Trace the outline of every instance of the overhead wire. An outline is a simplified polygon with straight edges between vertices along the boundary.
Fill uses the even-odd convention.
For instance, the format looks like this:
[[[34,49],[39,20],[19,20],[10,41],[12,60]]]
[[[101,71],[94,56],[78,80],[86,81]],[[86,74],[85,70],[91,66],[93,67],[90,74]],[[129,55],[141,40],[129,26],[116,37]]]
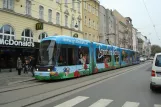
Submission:
[[[146,1],[142,0],[146,10],[148,14],[150,20],[153,26],[151,27],[153,27],[157,37],[158,37],[159,40],[161,40],[158,35],[155,27],[155,24],[154,24],[149,12],[145,2]]]

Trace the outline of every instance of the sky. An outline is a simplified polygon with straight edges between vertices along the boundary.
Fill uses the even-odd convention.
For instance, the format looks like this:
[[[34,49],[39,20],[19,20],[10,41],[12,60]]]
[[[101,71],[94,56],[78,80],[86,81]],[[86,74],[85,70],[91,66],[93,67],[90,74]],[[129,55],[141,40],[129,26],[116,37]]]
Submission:
[[[132,19],[133,26],[138,29],[138,32],[140,32],[145,36],[147,36],[150,40],[152,44],[156,44],[161,46],[161,8],[160,3],[161,5],[161,0],[144,0],[148,10],[149,11],[147,12],[145,7],[144,4],[143,0],[99,0],[101,5],[102,5],[106,8],[114,10],[115,9],[122,15],[125,17],[131,17]],[[154,25],[155,25],[156,31],[156,33],[153,26]],[[149,18],[148,13],[148,12],[149,12],[151,19]],[[151,20],[152,18],[152,22]]]

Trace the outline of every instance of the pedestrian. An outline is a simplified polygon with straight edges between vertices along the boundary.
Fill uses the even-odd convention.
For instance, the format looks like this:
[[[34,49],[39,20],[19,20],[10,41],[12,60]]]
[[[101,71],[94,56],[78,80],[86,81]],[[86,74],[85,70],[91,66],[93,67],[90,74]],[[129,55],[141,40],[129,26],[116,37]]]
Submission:
[[[18,75],[21,75],[22,63],[22,61],[19,56],[17,60],[17,65]]]
[[[28,73],[29,67],[29,60],[26,56],[24,66],[24,73]]]
[[[33,78],[34,76],[34,65],[35,59],[32,57],[30,57],[30,68]]]

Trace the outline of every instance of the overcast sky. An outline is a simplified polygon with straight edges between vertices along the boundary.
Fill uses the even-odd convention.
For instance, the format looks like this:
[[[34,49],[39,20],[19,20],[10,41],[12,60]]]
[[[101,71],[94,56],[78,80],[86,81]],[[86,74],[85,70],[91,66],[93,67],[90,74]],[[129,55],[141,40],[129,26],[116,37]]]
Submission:
[[[102,5],[106,8],[113,9],[115,9],[125,17],[131,17],[133,22],[133,26],[138,29],[139,32],[142,32],[143,35],[147,36],[150,40],[152,44],[157,44],[161,46],[161,5],[161,0],[144,0],[148,9],[150,15],[155,26],[157,33],[157,35],[156,34],[154,30],[152,22],[151,22],[145,7],[143,3],[143,0],[99,0],[101,5]],[[160,40],[158,39],[159,36]],[[157,36],[158,35],[158,37]]]

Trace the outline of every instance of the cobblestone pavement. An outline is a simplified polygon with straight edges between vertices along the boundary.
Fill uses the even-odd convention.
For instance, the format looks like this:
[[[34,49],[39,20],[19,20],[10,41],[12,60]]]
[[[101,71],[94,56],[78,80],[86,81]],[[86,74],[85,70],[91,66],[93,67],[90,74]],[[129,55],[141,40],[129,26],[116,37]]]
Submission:
[[[19,82],[26,81],[34,79],[34,76],[33,78],[31,72],[28,72],[28,74],[24,74],[23,70],[22,72],[21,70],[21,75],[18,75],[18,71],[15,69],[12,70],[12,72],[9,72],[9,69],[3,69],[2,71],[1,69],[0,76],[0,88],[4,86],[7,86],[14,83]]]

